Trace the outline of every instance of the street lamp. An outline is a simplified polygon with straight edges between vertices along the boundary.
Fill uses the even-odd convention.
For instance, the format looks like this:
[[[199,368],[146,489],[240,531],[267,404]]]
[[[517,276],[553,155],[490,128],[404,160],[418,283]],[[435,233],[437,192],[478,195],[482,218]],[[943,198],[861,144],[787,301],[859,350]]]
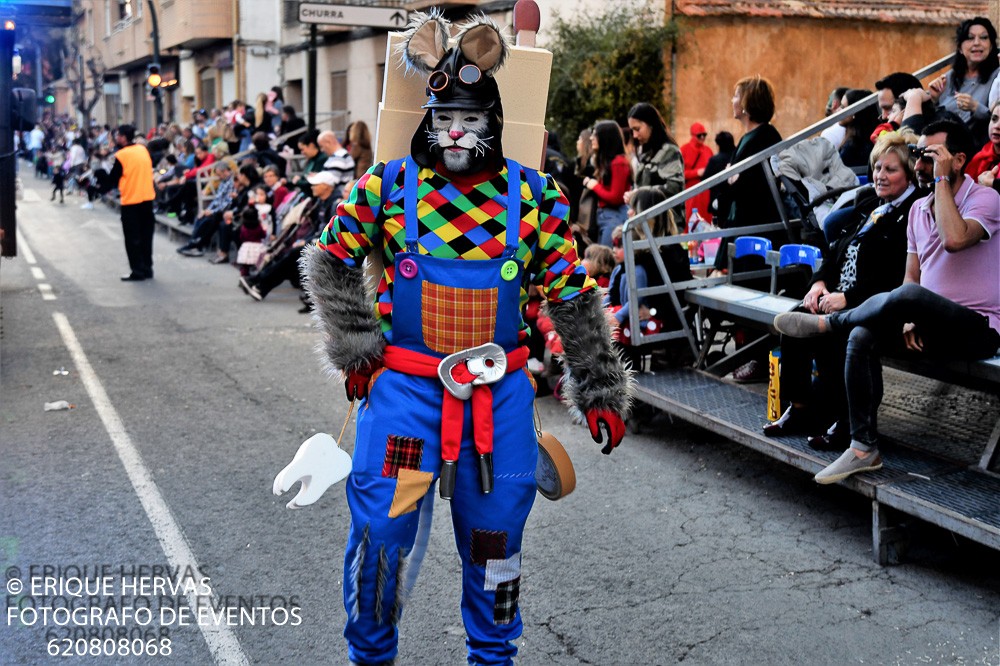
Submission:
[[[156,8],[153,0],[148,0],[151,23],[151,34],[153,45],[153,63],[149,66],[147,74],[147,81],[152,89],[151,93],[153,97],[156,125],[158,128],[163,122],[163,105],[161,93],[159,85],[162,80],[160,74],[160,49],[158,23]],[[153,81],[154,76],[156,81],[154,85]]]
[[[162,81],[162,78],[159,71],[159,64],[151,64],[147,66],[147,84],[153,89],[157,89],[160,85]]]

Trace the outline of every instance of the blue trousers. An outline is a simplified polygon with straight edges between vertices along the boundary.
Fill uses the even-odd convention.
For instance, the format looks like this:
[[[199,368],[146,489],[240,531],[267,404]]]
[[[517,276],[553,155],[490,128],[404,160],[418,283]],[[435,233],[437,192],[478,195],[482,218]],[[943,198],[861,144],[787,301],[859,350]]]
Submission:
[[[428,530],[434,489],[441,467],[440,439],[442,387],[439,381],[385,370],[377,377],[358,416],[353,469],[347,481],[347,496],[352,518],[344,565],[344,600],[348,618],[344,633],[349,645],[349,658],[360,664],[376,664],[393,659],[397,654],[398,625],[407,594],[415,579],[423,553],[418,537]],[[472,438],[473,426],[470,404],[466,404],[461,450],[451,511],[457,549],[462,562],[462,592],[461,611],[467,635],[469,664],[510,664],[517,650],[514,641],[521,633],[522,625],[517,605],[519,590],[522,531],[535,497],[536,436],[532,419],[533,390],[526,374],[518,370],[492,386],[494,410],[494,492],[482,493],[477,457]]]
[[[627,207],[623,205],[616,207],[599,207],[597,213],[597,222],[599,233],[599,243],[611,247],[612,245],[612,234],[615,227],[623,225],[627,218]]]

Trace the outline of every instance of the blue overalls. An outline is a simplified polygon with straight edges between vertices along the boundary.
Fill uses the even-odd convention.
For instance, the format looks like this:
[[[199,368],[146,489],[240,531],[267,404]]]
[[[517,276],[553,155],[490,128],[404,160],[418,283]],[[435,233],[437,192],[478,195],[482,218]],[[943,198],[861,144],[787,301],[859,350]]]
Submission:
[[[402,373],[389,367],[375,376],[358,415],[353,470],[347,480],[347,496],[352,518],[345,558],[344,590],[347,619],[345,631],[351,660],[362,664],[389,661],[397,654],[397,626],[403,604],[418,571],[424,544],[414,545],[419,531],[425,540],[433,502],[432,486],[441,473],[443,383],[438,378]],[[534,391],[526,371],[517,369],[491,384],[493,411],[492,493],[484,493],[470,400],[465,401],[451,510],[455,537],[463,568],[462,607],[470,664],[510,664],[517,650],[514,641],[523,630],[518,608],[522,531],[534,499],[537,443],[532,416]],[[500,259],[458,260],[421,255],[418,250],[418,166],[407,157],[404,175],[406,251],[395,255],[392,346],[438,359],[467,348],[492,342],[508,353],[516,351],[521,320],[519,301],[524,268],[514,257],[520,240],[520,166],[509,160],[505,249]],[[463,319],[455,321],[456,307]]]

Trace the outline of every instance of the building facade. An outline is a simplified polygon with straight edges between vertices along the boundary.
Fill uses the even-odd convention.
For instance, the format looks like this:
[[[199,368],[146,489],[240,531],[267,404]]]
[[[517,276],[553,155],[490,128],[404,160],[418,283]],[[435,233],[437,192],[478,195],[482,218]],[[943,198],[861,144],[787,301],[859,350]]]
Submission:
[[[176,80],[178,84],[162,91],[164,121],[188,123],[197,109],[221,108],[237,99],[252,104],[256,96],[280,85],[285,99],[303,117],[308,105],[309,26],[298,21],[299,0],[81,0],[75,32],[83,53],[101,61],[106,68],[103,99],[92,114],[93,121],[111,124],[131,121],[144,130],[155,124],[154,105],[145,82],[148,65],[153,62],[153,7],[158,25],[161,74],[165,81]],[[388,29],[317,25],[316,125],[342,131],[352,120],[363,120],[374,129],[384,72]],[[347,0],[338,4],[400,8],[402,12],[441,7],[449,17],[460,17],[475,10],[487,12],[503,24],[509,24],[515,0],[458,2],[369,2]]]
[[[863,0],[829,0],[810,4],[795,0],[749,0],[741,3],[728,0],[674,0],[668,8],[682,28],[667,89],[673,111],[673,123],[679,142],[688,141],[688,129],[694,121],[703,123],[711,134],[725,129],[739,136],[740,126],[732,117],[731,99],[736,81],[745,76],[759,74],[769,79],[776,87],[777,109],[773,123],[785,137],[821,119],[829,93],[838,86],[874,90],[875,81],[894,71],[913,72],[955,51],[954,36],[957,25],[966,18],[991,15],[996,25],[1000,16],[997,0],[882,0],[876,4]]]
[[[232,57],[238,2],[186,0],[82,0],[74,32],[84,58],[99,60],[104,65],[103,99],[93,112],[94,120],[108,123],[133,122],[143,129],[154,125],[154,105],[146,87],[147,66],[154,61],[154,11],[163,81],[177,80],[177,85],[162,90],[164,119],[190,119],[190,109],[203,97],[211,100],[222,98],[227,88],[234,96],[236,90],[234,64]]]
[[[1000,25],[1000,0],[847,0],[805,3],[794,0],[620,0],[638,5],[663,4],[664,16],[678,21],[682,33],[673,53],[665,53],[669,72],[666,92],[673,127],[680,141],[687,141],[687,128],[697,120],[712,132],[740,130],[731,115],[732,84],[745,75],[761,74],[774,81],[779,101],[775,124],[785,136],[820,119],[830,90],[837,86],[872,88],[876,79],[891,71],[913,71],[953,51],[954,26],[966,16],[987,15]],[[164,119],[187,123],[194,110],[222,107],[236,99],[252,103],[257,94],[280,85],[286,101],[305,117],[308,101],[309,26],[298,22],[299,0],[81,0],[75,32],[86,58],[96,58],[107,68],[102,99],[92,114],[95,120],[112,124],[129,120],[145,130],[154,123],[154,108],[145,85],[146,67],[153,60],[152,7],[156,11],[163,78],[178,84],[163,91]],[[342,131],[352,120],[362,120],[374,129],[386,59],[387,29],[323,25],[317,27],[317,125]],[[414,12],[438,5],[452,19],[479,10],[510,26],[515,0],[454,2],[383,0],[339,0],[338,4],[387,7]],[[545,48],[546,27],[557,15],[567,19],[606,8],[605,0],[538,0],[542,23],[537,45]]]

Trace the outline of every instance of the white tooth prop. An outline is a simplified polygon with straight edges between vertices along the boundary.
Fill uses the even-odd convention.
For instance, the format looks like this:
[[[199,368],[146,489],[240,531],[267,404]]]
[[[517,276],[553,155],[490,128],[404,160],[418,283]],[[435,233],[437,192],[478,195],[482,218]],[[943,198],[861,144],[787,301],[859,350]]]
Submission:
[[[352,459],[348,453],[339,448],[337,441],[330,434],[318,433],[307,440],[301,445],[293,459],[274,479],[272,491],[277,497],[286,492],[297,482],[301,482],[300,490],[286,506],[290,509],[298,509],[315,503],[329,487],[346,478],[352,469]]]

